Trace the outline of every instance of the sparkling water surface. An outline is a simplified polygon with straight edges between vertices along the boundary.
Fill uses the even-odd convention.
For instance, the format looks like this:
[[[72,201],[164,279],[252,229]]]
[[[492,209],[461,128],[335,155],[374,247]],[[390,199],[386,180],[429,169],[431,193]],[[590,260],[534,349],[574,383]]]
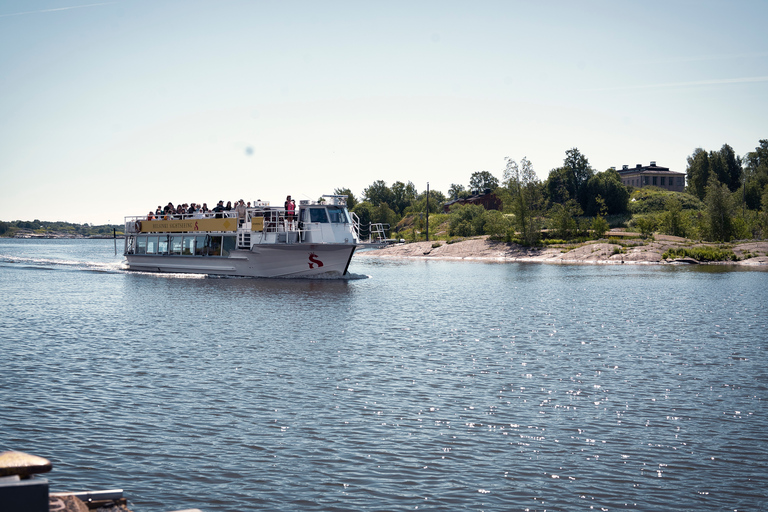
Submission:
[[[111,240],[0,240],[0,450],[22,450],[51,459],[55,468],[47,476],[53,491],[123,488],[134,512],[199,508],[205,512],[240,510],[496,510],[543,511],[606,510],[768,510],[768,421],[764,404],[768,394],[768,271],[730,267],[634,265],[614,266],[401,261],[354,257],[349,281],[223,279],[127,272]]]

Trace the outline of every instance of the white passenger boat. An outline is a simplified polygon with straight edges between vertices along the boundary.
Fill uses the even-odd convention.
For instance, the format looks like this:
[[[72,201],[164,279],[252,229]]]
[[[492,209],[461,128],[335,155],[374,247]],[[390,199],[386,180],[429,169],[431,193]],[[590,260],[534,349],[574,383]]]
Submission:
[[[267,203],[257,202],[256,207],[248,208],[244,219],[238,219],[236,210],[200,215],[176,215],[173,219],[149,220],[145,217],[125,217],[125,256],[130,270],[175,273],[193,273],[226,276],[261,277],[340,277],[347,273],[352,256],[359,243],[359,221],[346,207],[346,196],[328,195],[320,202],[300,201],[294,216],[288,215],[284,208],[270,207]]]

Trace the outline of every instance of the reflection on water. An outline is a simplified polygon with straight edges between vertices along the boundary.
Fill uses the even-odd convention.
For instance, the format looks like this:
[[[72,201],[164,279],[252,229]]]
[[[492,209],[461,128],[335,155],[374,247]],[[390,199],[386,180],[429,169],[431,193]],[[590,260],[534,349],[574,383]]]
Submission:
[[[376,509],[486,510],[760,510],[766,508],[768,483],[765,401],[768,378],[765,344],[768,273],[713,267],[607,266],[353,260],[351,272],[371,278],[347,281],[192,279],[122,272],[109,241],[48,241],[30,246],[0,241],[0,281],[7,296],[1,317],[0,399],[1,449],[20,449],[52,459],[52,490],[124,488],[136,511],[197,507],[207,511],[247,509],[290,510]],[[113,265],[113,272],[90,272],[91,265]],[[49,259],[33,265],[19,258]]]

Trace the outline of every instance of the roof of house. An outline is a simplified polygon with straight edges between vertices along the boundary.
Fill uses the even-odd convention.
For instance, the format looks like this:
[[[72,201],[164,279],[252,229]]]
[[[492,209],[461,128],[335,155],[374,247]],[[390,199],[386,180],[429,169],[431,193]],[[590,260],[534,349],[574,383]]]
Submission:
[[[652,161],[647,167],[637,163],[635,167],[631,168],[626,165],[623,166],[622,169],[617,171],[620,175],[636,174],[647,173],[658,174],[680,175],[682,176],[686,174],[684,173],[673,171],[666,167],[658,166]]]

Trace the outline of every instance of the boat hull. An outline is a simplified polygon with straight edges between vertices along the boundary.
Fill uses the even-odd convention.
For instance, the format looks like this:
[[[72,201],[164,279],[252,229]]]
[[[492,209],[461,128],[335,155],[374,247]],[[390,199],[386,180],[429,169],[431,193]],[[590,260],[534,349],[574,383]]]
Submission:
[[[250,250],[233,250],[228,257],[167,255],[126,254],[129,269],[136,271],[174,273],[187,273],[242,277],[280,277],[287,278],[340,277],[345,274],[355,249],[355,245],[343,244],[285,244],[281,245],[256,245]]]

